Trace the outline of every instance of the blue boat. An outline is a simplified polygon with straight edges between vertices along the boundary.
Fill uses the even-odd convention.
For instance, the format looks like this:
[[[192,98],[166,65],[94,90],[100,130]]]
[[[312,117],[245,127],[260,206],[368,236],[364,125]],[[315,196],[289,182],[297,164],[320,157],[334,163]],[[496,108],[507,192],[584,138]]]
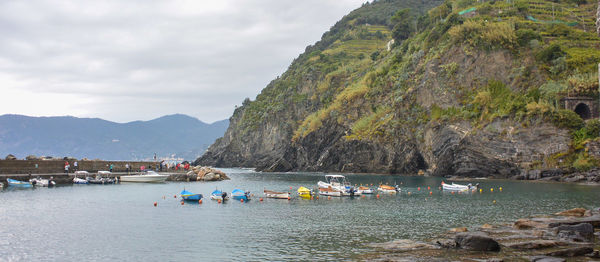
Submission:
[[[240,200],[244,200],[245,202],[251,199],[249,197],[250,192],[244,192],[243,190],[239,189],[234,189],[231,194],[232,194],[233,199]]]
[[[25,182],[12,179],[8,178],[7,179],[8,185],[10,186],[26,188],[30,188],[34,186],[30,183],[32,182]]]
[[[220,200],[224,201],[229,199],[229,195],[225,192],[219,191],[221,190],[216,189],[216,190],[212,192],[210,198],[213,200]]]
[[[180,193],[183,200],[192,201],[198,201],[202,199],[203,197],[203,195],[201,194],[195,194],[184,189],[181,193]]]

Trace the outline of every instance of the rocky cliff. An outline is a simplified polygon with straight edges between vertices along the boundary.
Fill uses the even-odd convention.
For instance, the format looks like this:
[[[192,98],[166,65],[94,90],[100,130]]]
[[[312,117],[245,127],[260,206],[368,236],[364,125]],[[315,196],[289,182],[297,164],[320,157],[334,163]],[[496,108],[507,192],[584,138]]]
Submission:
[[[599,38],[583,30],[594,23],[595,5],[580,4],[577,13],[589,17],[583,24],[569,22],[574,19],[565,12],[558,23],[547,23],[546,9],[554,3],[522,1],[512,5],[503,2],[479,3],[472,1],[421,2],[413,1],[377,1],[355,10],[340,21],[317,43],[297,58],[283,75],[269,84],[254,101],[247,100],[233,113],[226,135],[215,142],[195,164],[229,167],[234,166],[254,167],[267,171],[286,171],[290,170],[395,173],[412,175],[423,169],[435,175],[515,177],[528,170],[541,168],[586,169],[596,166],[597,160],[583,150],[585,143],[597,136],[598,121],[585,122],[575,113],[561,108],[560,99],[570,94],[597,95],[595,58],[600,58]],[[420,15],[404,11],[405,7],[428,11]],[[568,10],[572,9],[570,2],[557,3]]]

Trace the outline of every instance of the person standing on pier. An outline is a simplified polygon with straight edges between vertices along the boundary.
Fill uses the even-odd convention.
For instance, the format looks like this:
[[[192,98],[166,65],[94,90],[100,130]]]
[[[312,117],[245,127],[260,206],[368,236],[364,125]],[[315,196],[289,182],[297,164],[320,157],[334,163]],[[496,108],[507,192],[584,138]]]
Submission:
[[[125,167],[126,167],[127,174],[129,175],[130,167],[129,163],[127,163]]]
[[[113,172],[113,167],[115,166],[111,163],[109,167],[110,172]]]
[[[64,168],[66,176],[67,174],[68,176],[69,165],[68,161],[65,161]]]
[[[74,163],[74,169],[73,170],[74,172],[78,171],[78,163],[76,160]]]

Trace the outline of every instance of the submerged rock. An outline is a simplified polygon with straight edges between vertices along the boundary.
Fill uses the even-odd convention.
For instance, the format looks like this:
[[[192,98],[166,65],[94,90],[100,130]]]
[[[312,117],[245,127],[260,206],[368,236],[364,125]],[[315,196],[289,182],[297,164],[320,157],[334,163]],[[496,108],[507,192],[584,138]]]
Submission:
[[[518,249],[540,249],[554,247],[561,245],[565,245],[565,243],[559,241],[549,240],[533,240],[535,241],[521,242],[508,245],[508,247]]]
[[[470,232],[466,233],[460,233],[456,235],[454,239],[456,242],[458,247],[465,249],[473,250],[478,251],[500,251],[500,246],[498,242],[492,238],[481,232]]]
[[[580,217],[584,216],[587,210],[583,208],[574,208],[572,209],[563,211],[555,214],[555,215],[560,216],[573,216]]]
[[[578,242],[589,242],[593,241],[594,237],[594,229],[592,225],[588,223],[581,223],[574,225],[563,225],[559,226],[555,229],[557,234],[558,238],[568,240],[572,240]]]
[[[428,243],[406,239],[399,239],[401,240],[396,240],[388,242],[383,243],[371,244],[370,246],[383,249],[397,251],[410,251],[426,249],[435,249],[440,248],[434,245]]]
[[[552,256],[569,257],[581,256],[594,252],[593,248],[589,247],[574,247],[576,248],[572,248],[551,252],[546,255]]]

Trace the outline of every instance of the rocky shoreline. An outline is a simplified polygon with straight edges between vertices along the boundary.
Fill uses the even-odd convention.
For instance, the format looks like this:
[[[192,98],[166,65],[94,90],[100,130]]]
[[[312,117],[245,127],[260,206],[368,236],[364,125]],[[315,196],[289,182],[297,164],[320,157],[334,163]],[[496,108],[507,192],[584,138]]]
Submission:
[[[535,261],[539,262],[578,261],[600,261],[600,244],[598,240],[600,236],[600,207],[590,211],[582,208],[575,208],[554,214],[520,219],[511,224],[495,225],[485,224],[470,231],[467,227],[451,229],[440,238],[425,242],[406,239],[396,240],[390,242],[373,244],[371,246],[377,249],[378,253],[364,258],[369,261]]]

